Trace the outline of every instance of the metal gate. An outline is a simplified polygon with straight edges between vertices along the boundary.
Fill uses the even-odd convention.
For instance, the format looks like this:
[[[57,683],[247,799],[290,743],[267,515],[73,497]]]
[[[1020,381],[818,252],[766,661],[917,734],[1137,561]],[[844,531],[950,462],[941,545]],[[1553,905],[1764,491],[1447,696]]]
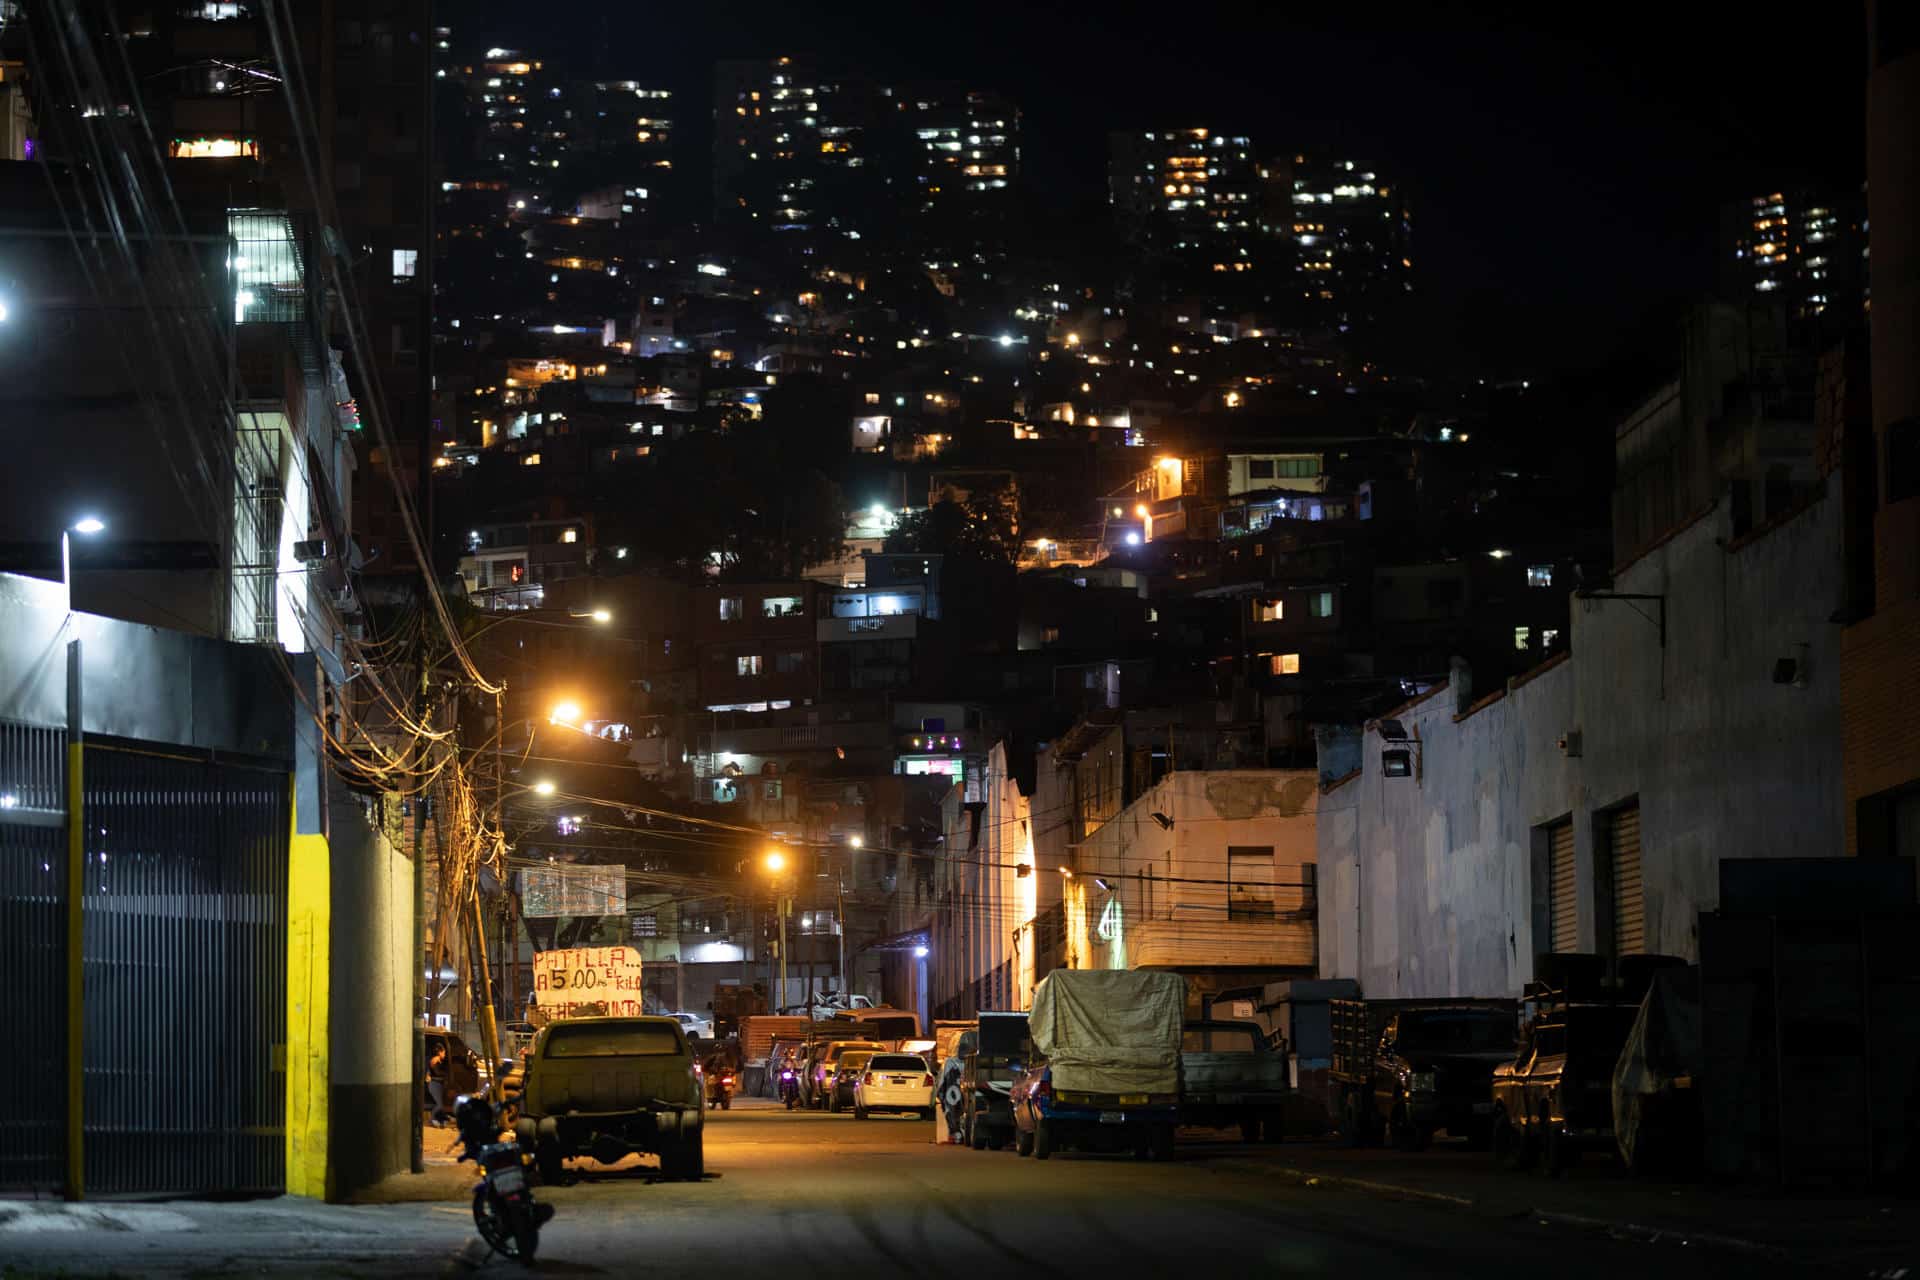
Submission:
[[[1548,901],[1551,925],[1551,950],[1555,953],[1570,953],[1578,950],[1578,883],[1574,829],[1571,819],[1551,825],[1548,832],[1549,852],[1549,888]]]
[[[65,807],[66,735],[63,730],[0,721],[0,1023],[8,1040],[8,1096],[0,1108],[0,1190],[56,1191],[62,1186],[65,1154],[67,851]]]
[[[1613,953],[1617,956],[1645,953],[1645,918],[1640,835],[1640,815],[1637,802],[1612,811],[1607,818]]]
[[[290,826],[288,774],[282,769],[88,741],[85,750],[85,859],[83,906],[85,1179],[89,1191],[278,1191],[284,1189],[285,1065],[275,1059],[285,1045],[286,880]]]

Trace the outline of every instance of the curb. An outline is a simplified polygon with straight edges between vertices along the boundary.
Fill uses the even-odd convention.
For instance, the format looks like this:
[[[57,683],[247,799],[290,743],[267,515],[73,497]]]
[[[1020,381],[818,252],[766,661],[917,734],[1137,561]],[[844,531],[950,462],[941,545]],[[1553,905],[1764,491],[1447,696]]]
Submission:
[[[1553,1225],[1602,1230],[1650,1244],[1676,1244],[1686,1246],[1700,1246],[1778,1260],[1805,1262],[1809,1265],[1819,1265],[1808,1260],[1796,1258],[1790,1251],[1774,1245],[1715,1233],[1652,1227],[1635,1223],[1601,1219],[1575,1214],[1534,1208],[1527,1211],[1530,1218]]]
[[[1545,1225],[1606,1232],[1646,1244],[1705,1248],[1775,1262],[1785,1262],[1825,1271],[1858,1273],[1858,1269],[1803,1256],[1781,1246],[1713,1232],[1651,1226],[1624,1220],[1607,1219],[1536,1207],[1515,1212]],[[1309,1188],[1325,1187],[1345,1189],[1394,1198],[1424,1201],[1476,1213],[1486,1207],[1474,1198],[1416,1188],[1394,1183],[1284,1166],[1247,1166]]]

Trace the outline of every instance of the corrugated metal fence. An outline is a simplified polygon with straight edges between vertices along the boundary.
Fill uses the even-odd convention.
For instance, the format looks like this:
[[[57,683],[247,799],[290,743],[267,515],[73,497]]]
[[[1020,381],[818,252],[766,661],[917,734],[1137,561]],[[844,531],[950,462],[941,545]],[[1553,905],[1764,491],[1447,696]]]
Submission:
[[[86,751],[87,860],[84,896],[86,1182],[97,1191],[277,1191],[284,1187],[285,1075],[274,1054],[286,1040],[286,892],[290,799],[286,770],[88,743]]]
[[[86,1189],[91,1192],[280,1191],[284,1186],[285,1074],[276,1057],[286,1040],[286,893],[290,798],[286,768],[89,740],[84,759],[83,1020],[83,1141]],[[9,1102],[0,1108],[0,1190],[58,1191],[66,1157],[67,831],[64,810],[66,734],[60,730],[0,722],[0,1016],[12,1046]]]
[[[66,733],[60,730],[0,721],[0,1021],[10,1047],[10,1096],[0,1108],[0,1188],[46,1190],[60,1187],[64,1160],[66,981],[67,839],[65,817]]]

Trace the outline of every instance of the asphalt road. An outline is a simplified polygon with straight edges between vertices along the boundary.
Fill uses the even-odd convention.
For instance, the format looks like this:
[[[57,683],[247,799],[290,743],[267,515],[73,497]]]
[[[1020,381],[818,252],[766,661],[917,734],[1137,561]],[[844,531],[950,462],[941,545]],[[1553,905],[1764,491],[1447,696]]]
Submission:
[[[1284,1151],[1187,1134],[1170,1165],[1064,1152],[1047,1162],[932,1143],[933,1126],[916,1120],[786,1112],[755,1102],[709,1116],[706,1180],[695,1185],[656,1181],[651,1162],[577,1163],[566,1184],[539,1191],[558,1211],[542,1236],[538,1271],[556,1275],[895,1275],[997,1280],[1009,1276],[1264,1276],[1423,1277],[1427,1276],[1650,1277],[1766,1273],[1751,1259],[1627,1240],[1519,1219],[1483,1217],[1442,1206],[1297,1184],[1265,1171],[1284,1163]],[[477,1248],[464,1196],[466,1174],[440,1164],[412,1185],[419,1194],[452,1197],[401,1204],[326,1206],[291,1200],[230,1204],[109,1205],[28,1215],[0,1201],[0,1273],[88,1275],[397,1274],[516,1274],[519,1268]]]

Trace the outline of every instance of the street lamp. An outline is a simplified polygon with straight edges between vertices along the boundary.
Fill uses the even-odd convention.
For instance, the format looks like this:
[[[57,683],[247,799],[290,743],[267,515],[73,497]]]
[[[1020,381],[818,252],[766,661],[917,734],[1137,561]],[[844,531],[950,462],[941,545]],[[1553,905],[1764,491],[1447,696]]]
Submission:
[[[540,780],[531,785],[534,793],[543,797],[555,794],[556,788],[554,783],[548,780]]]
[[[568,617],[576,619],[588,619],[599,624],[606,624],[612,621],[612,614],[610,610],[602,608],[589,611],[569,611]]]
[[[96,516],[89,514],[81,517],[61,532],[61,559],[62,581],[66,596],[66,610],[72,612],[72,580],[70,534],[75,533],[90,537],[100,534],[106,529],[106,523]]]
[[[550,723],[563,724],[571,726],[577,723],[582,715],[582,709],[579,704],[570,700],[566,700],[555,704],[550,713]]]
[[[862,836],[858,834],[853,834],[848,839],[848,846],[856,850],[864,847],[864,840]]]
[[[779,925],[778,951],[780,962],[775,998],[775,1010],[784,1008],[787,989],[787,937],[788,931],[787,924],[791,909],[791,898],[780,893],[780,887],[777,882],[774,887]],[[786,870],[788,863],[786,855],[778,849],[768,849],[763,858],[763,866],[770,875],[777,877]]]

